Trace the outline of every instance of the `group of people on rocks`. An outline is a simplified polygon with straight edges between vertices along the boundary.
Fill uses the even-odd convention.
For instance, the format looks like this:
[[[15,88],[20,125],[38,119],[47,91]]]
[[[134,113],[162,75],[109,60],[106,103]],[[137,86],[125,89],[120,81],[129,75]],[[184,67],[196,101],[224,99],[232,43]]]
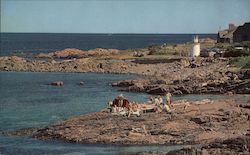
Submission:
[[[126,98],[121,94],[114,99],[114,100],[109,102],[108,104],[110,111],[112,114],[127,115],[128,117],[133,114],[139,116],[140,116],[141,112],[141,111],[146,112],[155,112],[159,113],[164,112],[171,112],[174,110],[171,101],[171,93],[165,93],[166,101],[165,103],[163,99],[161,96],[151,97],[150,96],[149,100],[146,104],[130,103],[129,102],[127,98]],[[141,108],[144,106],[143,105],[150,105],[150,109],[145,108]]]
[[[121,94],[120,95],[116,97],[113,101],[108,102],[108,108],[112,114],[119,115],[125,115],[129,117],[130,117],[131,113],[132,114],[139,116],[141,115],[141,111],[138,105],[139,104],[133,103],[129,103],[128,99],[126,98]]]
[[[171,95],[172,97],[171,92],[170,94],[169,92],[165,94],[166,100],[166,102],[164,102],[162,97],[160,96],[154,97],[153,99],[152,95],[149,99],[148,103],[150,104],[154,104],[155,108],[154,106],[154,112],[172,112],[173,110],[173,105],[171,103]]]

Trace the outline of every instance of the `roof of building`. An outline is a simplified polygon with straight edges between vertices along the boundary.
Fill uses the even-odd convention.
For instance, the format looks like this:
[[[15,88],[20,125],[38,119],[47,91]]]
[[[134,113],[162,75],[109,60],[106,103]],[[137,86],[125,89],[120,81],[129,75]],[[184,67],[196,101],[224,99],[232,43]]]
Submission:
[[[229,28],[218,32],[219,38],[232,38],[233,36],[234,31],[238,28],[233,24],[229,24]]]
[[[222,30],[224,31],[219,31],[218,33],[220,38],[232,38],[233,36],[233,34],[235,30],[234,31]]]
[[[250,23],[246,23],[243,25],[238,27],[234,32],[237,33],[246,33],[250,34]]]

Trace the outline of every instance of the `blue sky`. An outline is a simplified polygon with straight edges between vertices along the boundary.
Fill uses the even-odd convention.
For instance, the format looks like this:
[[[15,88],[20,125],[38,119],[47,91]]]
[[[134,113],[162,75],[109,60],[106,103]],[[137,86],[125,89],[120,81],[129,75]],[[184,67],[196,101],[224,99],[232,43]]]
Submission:
[[[26,32],[79,33],[216,33],[221,26],[222,29],[227,27],[228,23],[242,24],[250,21],[250,0],[1,0],[1,32]]]

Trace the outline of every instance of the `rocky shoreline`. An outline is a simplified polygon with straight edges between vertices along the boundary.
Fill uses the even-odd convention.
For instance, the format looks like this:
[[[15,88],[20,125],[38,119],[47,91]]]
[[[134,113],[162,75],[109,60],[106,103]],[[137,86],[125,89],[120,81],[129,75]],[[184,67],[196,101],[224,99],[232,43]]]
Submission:
[[[126,60],[115,59],[111,56],[117,55],[117,50],[114,54],[97,57],[100,55],[94,56],[90,56],[86,58],[61,59],[37,60],[31,60],[15,56],[0,57],[0,71],[17,71],[40,72],[72,72],[83,73],[90,72],[105,73],[134,74],[142,75],[140,79],[120,81],[112,84],[112,86],[117,87],[122,91],[145,92],[150,94],[161,95],[167,92],[178,95],[187,94],[223,94],[227,93],[232,94],[250,94],[250,70],[248,69],[237,71],[231,71],[228,58],[198,58],[194,59],[188,58],[179,58],[157,59],[152,60],[148,59],[124,59]],[[65,54],[63,50],[64,55],[60,55],[56,52],[59,56],[64,58]]]
[[[190,102],[188,108],[184,109],[181,103],[173,103],[176,110],[172,113],[143,113],[140,117],[132,116],[129,118],[122,116],[113,115],[106,110],[81,116],[74,117],[62,122],[39,129],[24,129],[7,134],[17,136],[27,136],[42,140],[56,140],[76,143],[93,144],[99,143],[103,144],[122,145],[151,145],[155,144],[174,145],[180,144],[183,145],[192,145],[190,146],[171,154],[190,154],[190,152],[196,152],[201,150],[205,150],[211,154],[215,150],[225,152],[222,150],[233,150],[233,152],[245,152],[249,151],[250,125],[250,111],[249,107],[243,107],[231,100],[223,101],[202,100],[200,101]],[[238,145],[242,147],[242,149],[238,148]]]
[[[42,140],[59,140],[68,142],[94,144],[99,143],[117,145],[151,145],[155,144],[172,145],[170,144],[192,145],[179,150],[167,153],[170,154],[219,154],[223,153],[234,154],[245,154],[249,151],[250,123],[250,110],[248,105],[240,105],[231,100],[221,101],[202,100],[188,103],[190,106],[186,109],[176,103],[176,110],[172,113],[145,113],[138,117],[134,116],[129,118],[121,116],[116,116],[111,114],[105,110],[90,114],[74,117],[62,122],[43,128],[24,129],[5,134],[15,136],[27,136]],[[168,92],[176,95],[189,94],[250,94],[250,69],[238,70],[232,70],[229,58],[198,58],[194,59],[182,57],[170,57],[165,59],[159,58],[154,59],[146,58],[139,58],[119,59],[122,57],[128,57],[121,54],[121,51],[113,50],[105,50],[103,55],[101,48],[96,51],[91,50],[86,53],[82,51],[68,49],[47,54],[38,54],[39,59],[30,59],[14,56],[0,57],[0,71],[17,71],[40,72],[75,72],[84,73],[88,72],[130,74],[136,74],[140,75],[138,79],[119,81],[111,85],[122,91],[143,92],[156,95],[162,95]],[[60,81],[60,86],[63,86],[63,81]]]
[[[176,95],[191,94],[250,94],[250,83],[249,78],[250,72],[248,71],[234,73],[227,71],[229,72],[219,72],[218,74],[214,73],[206,73],[200,76],[199,73],[195,74],[191,74],[191,75],[185,78],[170,81],[166,80],[162,77],[158,78],[153,77],[153,78],[130,80],[119,81],[112,84],[113,87],[118,87],[121,91],[144,92],[151,94],[158,95],[163,95],[168,92]]]
[[[248,155],[250,150],[249,151],[250,145],[250,136],[248,135],[249,136],[244,136],[231,139],[229,139],[222,141],[216,141],[212,143],[206,144],[199,147],[186,147],[182,149],[178,150],[171,151],[166,154],[167,155],[208,155],[206,154],[213,155],[223,154],[232,155],[240,154],[243,155]]]

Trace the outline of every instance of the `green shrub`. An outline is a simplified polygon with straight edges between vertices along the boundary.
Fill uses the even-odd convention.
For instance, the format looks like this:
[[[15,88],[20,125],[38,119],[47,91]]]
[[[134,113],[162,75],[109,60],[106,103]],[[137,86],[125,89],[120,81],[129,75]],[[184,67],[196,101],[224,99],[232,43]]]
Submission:
[[[243,41],[242,44],[242,46],[246,48],[250,48],[250,41]]]
[[[157,51],[158,53],[161,48],[160,46],[156,44],[151,44],[153,45],[149,45],[148,48],[149,53],[147,54],[152,55],[153,55],[157,53]]]
[[[224,57],[235,57],[248,56],[249,55],[248,52],[244,51],[240,51],[236,50],[232,49],[234,50],[227,51],[224,53]]]
[[[230,65],[232,65],[239,68],[248,68],[249,70],[250,66],[250,56],[244,56],[246,57],[242,56],[244,57],[240,57],[234,58],[234,59],[230,61]]]

